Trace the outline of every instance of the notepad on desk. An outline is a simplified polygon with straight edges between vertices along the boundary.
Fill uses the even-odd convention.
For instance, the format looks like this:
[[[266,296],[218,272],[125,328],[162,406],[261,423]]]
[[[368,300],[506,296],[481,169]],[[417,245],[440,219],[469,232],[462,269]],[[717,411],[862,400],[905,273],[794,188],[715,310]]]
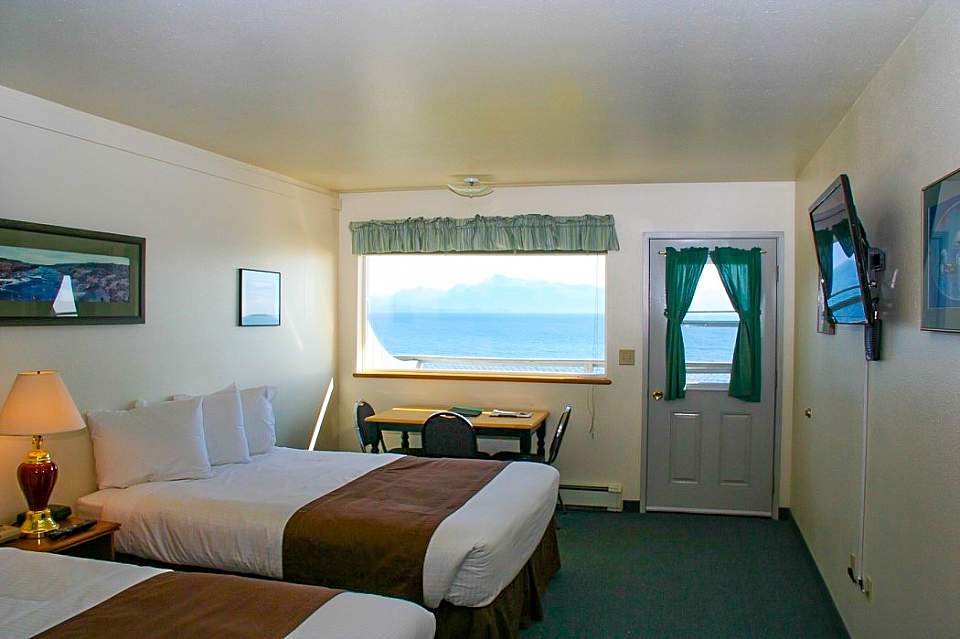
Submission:
[[[533,412],[523,411],[510,411],[497,409],[493,409],[490,413],[490,417],[515,418],[529,418],[533,416]]]

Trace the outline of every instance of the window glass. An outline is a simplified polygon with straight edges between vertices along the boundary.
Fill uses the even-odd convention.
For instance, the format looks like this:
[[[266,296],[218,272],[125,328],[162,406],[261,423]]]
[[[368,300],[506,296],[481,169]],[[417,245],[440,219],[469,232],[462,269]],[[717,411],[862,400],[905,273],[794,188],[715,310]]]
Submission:
[[[360,370],[427,370],[604,374],[604,255],[569,254],[471,255],[376,255],[364,257],[364,319],[361,333]]]
[[[687,386],[707,385],[728,385],[739,320],[730,302],[715,265],[709,260],[704,268],[688,313],[682,323],[687,369]]]

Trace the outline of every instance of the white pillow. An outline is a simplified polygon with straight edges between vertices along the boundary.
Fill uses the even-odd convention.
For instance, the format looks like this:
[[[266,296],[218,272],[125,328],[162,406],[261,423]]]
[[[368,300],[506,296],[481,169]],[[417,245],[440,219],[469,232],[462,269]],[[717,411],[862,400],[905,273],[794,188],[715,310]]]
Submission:
[[[240,390],[245,432],[250,454],[261,454],[269,451],[276,445],[275,422],[275,415],[273,409],[272,400],[276,392],[276,388],[268,386]]]
[[[186,479],[202,479],[211,477],[211,469],[205,445],[200,399],[164,402],[126,411],[93,411],[86,414],[93,444],[99,489],[116,487],[123,488],[145,482]]]
[[[250,461],[250,453],[244,429],[244,416],[240,395],[234,383],[222,390],[202,397],[203,429],[210,463],[215,466],[230,463],[246,463]],[[174,395],[175,400],[190,397],[183,395]]]

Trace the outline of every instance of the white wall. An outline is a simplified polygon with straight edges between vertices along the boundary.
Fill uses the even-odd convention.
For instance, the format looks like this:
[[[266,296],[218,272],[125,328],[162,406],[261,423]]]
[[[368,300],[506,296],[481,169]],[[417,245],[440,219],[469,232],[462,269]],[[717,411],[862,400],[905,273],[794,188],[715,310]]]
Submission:
[[[443,190],[343,194],[340,224],[340,321],[339,398],[340,447],[349,450],[357,448],[351,421],[351,404],[361,396],[378,408],[410,403],[519,406],[545,408],[556,414],[564,402],[574,403],[574,416],[559,464],[564,483],[622,481],[626,499],[638,500],[641,480],[641,430],[643,410],[643,341],[644,337],[642,284],[645,273],[641,253],[643,233],[657,231],[782,231],[785,235],[785,264],[793,264],[793,182],[761,183],[608,185],[499,188],[490,196],[470,201]],[[351,254],[349,223],[354,220],[432,216],[504,215],[533,212],[563,215],[611,213],[615,216],[621,251],[609,253],[607,264],[607,348],[612,386],[354,378],[357,331],[357,257]],[[784,406],[792,406],[793,281],[788,275],[785,282]],[[786,505],[789,493],[789,449],[791,418],[785,414],[781,501]],[[638,366],[616,366],[616,350],[623,348],[637,349]],[[595,437],[588,435],[587,405],[590,394],[595,393],[596,416]]]
[[[957,388],[960,336],[919,331],[921,245],[920,188],[960,166],[960,6],[949,0],[934,4],[868,87],[802,173],[797,186],[797,338],[792,510],[850,631],[856,637],[956,637],[960,626],[960,463],[960,395]],[[834,337],[815,334],[816,272],[807,207],[841,171],[850,175],[857,206],[872,244],[887,250],[887,283],[884,308],[884,360],[871,366],[865,572],[874,582],[873,600],[867,600],[845,576],[848,554],[857,551],[861,444],[860,433],[864,372],[862,329],[841,326]],[[813,408],[812,420],[801,416],[805,407]]]
[[[174,393],[213,391],[235,380],[242,386],[270,383],[280,387],[276,402],[280,441],[296,446],[306,445],[335,364],[336,235],[336,196],[297,184],[287,178],[166,139],[0,87],[0,217],[146,237],[146,324],[122,326],[34,327],[0,327],[0,397],[4,397],[18,369],[51,368],[60,370],[80,409],[123,408],[136,398],[159,399]],[[282,271],[283,326],[278,328],[236,328],[237,273],[240,266]],[[48,438],[48,447],[62,470],[53,501],[68,504],[96,487],[87,431]],[[26,438],[0,437],[0,521],[6,522],[25,505],[15,480],[15,468],[30,445]]]

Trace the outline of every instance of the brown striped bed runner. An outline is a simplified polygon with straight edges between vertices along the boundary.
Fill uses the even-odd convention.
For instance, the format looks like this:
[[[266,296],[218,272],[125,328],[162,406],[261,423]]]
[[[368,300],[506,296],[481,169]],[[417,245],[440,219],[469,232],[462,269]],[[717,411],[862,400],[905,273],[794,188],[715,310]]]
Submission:
[[[375,469],[301,508],[287,522],[283,537],[283,572],[285,580],[311,584],[323,583],[346,589],[398,597],[423,603],[423,566],[429,542],[440,523],[463,505],[504,469],[506,463],[492,460],[432,459],[406,456]]]
[[[317,587],[224,575],[166,572],[137,583],[95,606],[37,635],[34,639],[76,639],[105,636],[149,637],[153,639],[209,639],[213,637],[229,637],[233,639],[281,639],[292,632],[317,610],[342,591]]]

